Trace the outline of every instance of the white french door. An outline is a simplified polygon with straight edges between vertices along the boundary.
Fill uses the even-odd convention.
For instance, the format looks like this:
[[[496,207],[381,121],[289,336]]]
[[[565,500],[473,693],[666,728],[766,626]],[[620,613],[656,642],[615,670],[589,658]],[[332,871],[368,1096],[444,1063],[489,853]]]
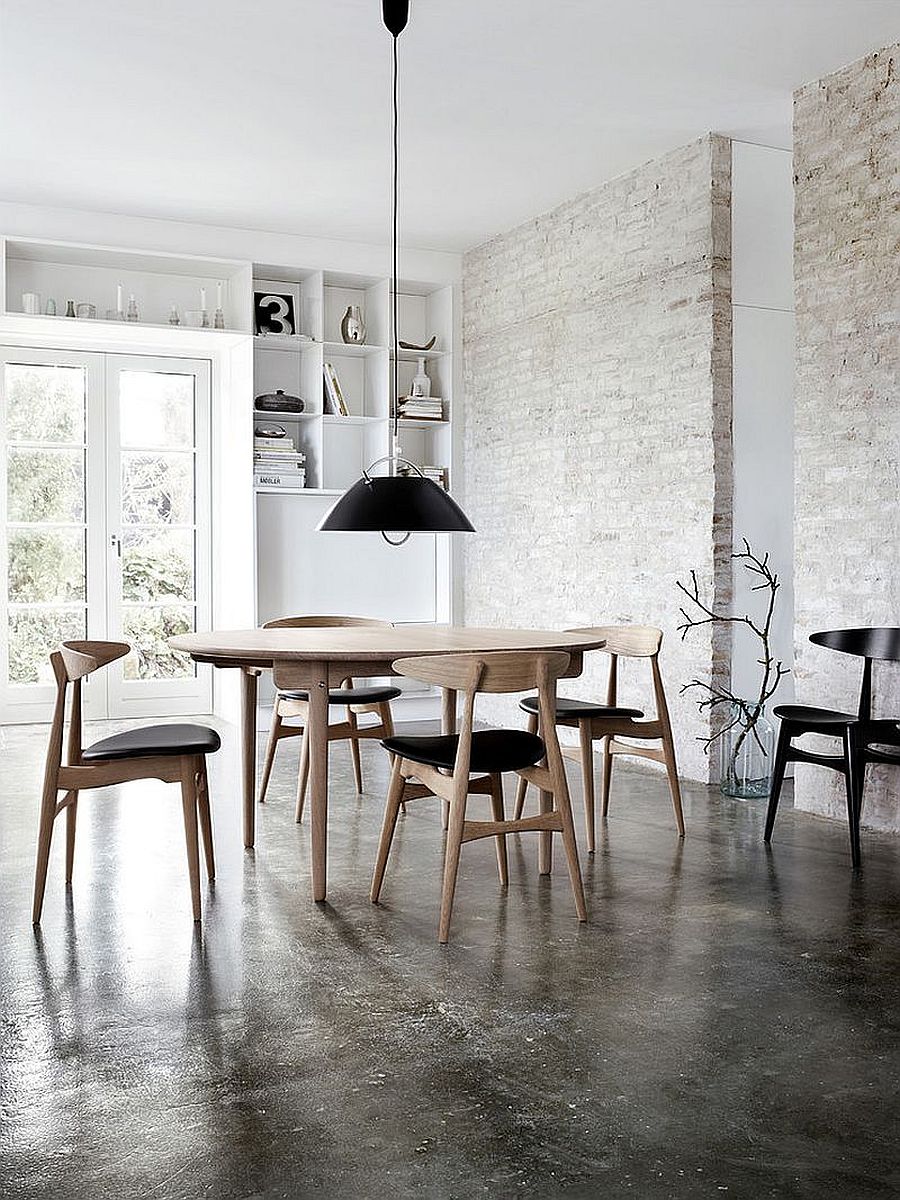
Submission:
[[[208,626],[210,608],[209,363],[197,360],[5,348],[0,349],[0,421],[3,443],[0,489],[3,531],[0,564],[4,610],[0,627],[0,721],[12,722],[48,720],[54,694],[48,654],[61,639],[85,637],[128,641],[132,654],[90,679],[85,691],[86,714],[91,718],[187,714],[210,711],[210,672],[168,649],[167,639],[174,634]]]

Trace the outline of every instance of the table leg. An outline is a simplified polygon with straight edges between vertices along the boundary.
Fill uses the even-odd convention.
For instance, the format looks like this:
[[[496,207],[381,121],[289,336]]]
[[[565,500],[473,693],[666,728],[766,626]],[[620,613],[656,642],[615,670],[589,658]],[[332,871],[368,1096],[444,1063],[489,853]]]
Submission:
[[[549,831],[540,831],[539,836],[539,852],[538,856],[539,874],[548,876],[551,872],[552,864],[553,832]],[[551,792],[539,791],[539,810],[541,814],[551,812],[553,808],[553,797]]]
[[[309,798],[311,817],[312,885],[314,901],[324,901],[326,894],[328,790],[328,672],[326,663],[311,663],[310,669],[309,706],[308,712],[309,732]]]
[[[441,726],[443,735],[455,734],[457,730],[457,690],[446,688],[442,692],[442,703]],[[445,832],[449,827],[449,814],[450,806],[448,800],[442,800],[442,827]]]
[[[243,819],[244,844],[246,848],[253,848],[255,840],[255,811],[257,708],[258,672],[252,669],[242,669],[241,674],[241,693],[242,727],[241,739]]]

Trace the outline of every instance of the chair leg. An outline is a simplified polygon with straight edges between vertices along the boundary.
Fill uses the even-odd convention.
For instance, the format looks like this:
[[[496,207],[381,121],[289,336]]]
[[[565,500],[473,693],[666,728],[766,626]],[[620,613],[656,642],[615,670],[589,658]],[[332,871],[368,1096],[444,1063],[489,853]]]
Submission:
[[[373,904],[378,902],[398,816],[405,787],[405,781],[400,771],[404,762],[398,754],[394,759],[387,797],[383,822],[370,893],[370,899]]]
[[[859,772],[858,751],[853,727],[849,726],[844,729],[843,740],[844,755],[846,763],[845,778],[852,865],[854,872],[861,870],[861,852],[859,822],[860,818],[860,807],[858,803],[858,795],[861,790],[859,786]]]
[[[260,804],[264,803],[273,764],[282,723],[282,719],[278,710],[278,700],[276,696],[267,745],[264,767],[259,789],[258,800]]]
[[[522,815],[528,784],[527,780],[519,776],[516,794],[514,815],[514,819],[519,820]],[[529,714],[526,727],[528,732],[532,734],[536,734],[538,725],[538,718],[537,714]]]
[[[383,702],[378,705],[379,714],[383,729],[385,738],[389,738],[394,736],[394,731],[393,717],[390,702]],[[401,811],[405,816],[406,810],[406,806],[405,802],[401,802]],[[389,754],[389,760],[392,767],[395,758],[394,754]]]
[[[792,729],[784,719],[780,725],[773,766],[773,772],[764,833],[764,842],[770,843],[784,778],[792,736]]]
[[[203,846],[208,880],[212,882],[215,878],[215,866],[211,816],[206,762],[205,757],[200,759],[197,772],[197,789],[199,825]]]
[[[670,731],[662,735],[662,745],[676,825],[679,837],[683,838],[685,834],[685,828],[679,779],[678,774],[674,743]]]
[[[593,747],[590,720],[579,720],[579,733],[586,829],[587,833],[588,853],[593,854],[595,850],[595,805]]]
[[[601,820],[606,821],[608,814],[613,765],[613,755],[610,748],[611,739],[608,735],[603,740],[601,794]]]
[[[298,824],[302,821],[309,774],[309,726],[304,726],[301,742],[295,815],[295,820]]]
[[[563,841],[578,920],[582,922],[587,921],[587,913],[570,799],[567,789],[564,785],[554,793],[554,803],[561,816]]]
[[[505,817],[502,776],[499,774],[491,775],[491,797],[492,813],[494,821],[503,822]],[[503,888],[508,887],[508,866],[506,834],[502,833],[496,836],[496,848],[500,883]]]
[[[347,719],[352,731],[349,738],[350,751],[352,760],[356,786],[358,795],[364,793],[359,742],[356,733],[358,729],[358,717],[347,707]]]
[[[40,923],[45,890],[54,821],[56,813],[57,791],[54,783],[45,783],[40,816],[34,891],[32,920],[35,925]]]
[[[197,803],[195,768],[194,759],[186,757],[181,760],[181,778],[182,800],[188,867],[192,900],[193,918],[195,922],[199,922],[201,917],[200,878]]]
[[[65,879],[67,887],[71,886],[73,874],[78,800],[78,791],[69,793],[70,802],[66,810],[66,872]]]
[[[457,782],[450,808],[450,818],[445,855],[439,927],[439,943],[446,944],[449,938],[449,929],[452,912],[466,812],[467,796],[467,778]]]

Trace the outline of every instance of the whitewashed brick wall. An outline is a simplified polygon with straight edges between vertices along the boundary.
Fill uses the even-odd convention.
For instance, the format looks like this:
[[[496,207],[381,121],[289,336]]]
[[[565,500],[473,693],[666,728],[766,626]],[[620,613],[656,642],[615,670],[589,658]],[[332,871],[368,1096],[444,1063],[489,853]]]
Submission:
[[[727,683],[730,647],[708,628],[693,631],[683,644],[675,631],[680,606],[674,582],[694,568],[707,595],[723,606],[730,601],[731,497],[730,142],[713,134],[573,200],[469,253],[464,261],[463,324],[465,358],[465,503],[478,534],[465,539],[464,619],[470,624],[548,627],[627,622],[656,624],[665,630],[662,665],[670,699],[682,775],[707,780],[711,769],[697,739],[710,728],[691,697],[679,697],[679,686],[693,677]],[[604,696],[606,657],[594,654],[583,677],[565,685],[565,694],[597,698]],[[624,671],[623,696],[653,706],[639,663]],[[492,719],[522,723],[514,702],[497,697],[481,710]]]
[[[796,689],[800,701],[855,710],[859,692],[860,662],[809,645],[808,634],[819,629],[872,624],[900,624],[900,77],[900,44],[871,55],[801,89],[794,97],[795,181],[795,293],[797,317],[795,475]],[[796,803],[806,810],[846,819],[842,778],[819,768],[796,767]],[[900,831],[900,770],[870,769],[864,824]],[[900,668],[888,666],[876,670],[875,710],[884,715],[900,715]]]

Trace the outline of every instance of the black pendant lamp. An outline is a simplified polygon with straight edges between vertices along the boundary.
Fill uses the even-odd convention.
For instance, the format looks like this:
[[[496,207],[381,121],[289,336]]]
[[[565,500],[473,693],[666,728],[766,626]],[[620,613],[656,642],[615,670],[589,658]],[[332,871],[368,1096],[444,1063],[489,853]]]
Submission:
[[[376,461],[363,471],[363,476],[341,496],[321,521],[318,528],[325,531],[376,531],[392,544],[403,544],[412,532],[475,532],[474,528],[461,508],[441,486],[424,476],[417,466],[402,456],[399,441],[398,237],[398,142],[399,120],[398,87],[398,38],[408,22],[409,0],[382,0],[383,21],[393,40],[393,150],[392,217],[391,334],[390,412],[392,423],[392,453]],[[387,464],[387,474],[377,476],[369,473],[383,462]],[[391,539],[389,533],[403,531],[398,539]]]

